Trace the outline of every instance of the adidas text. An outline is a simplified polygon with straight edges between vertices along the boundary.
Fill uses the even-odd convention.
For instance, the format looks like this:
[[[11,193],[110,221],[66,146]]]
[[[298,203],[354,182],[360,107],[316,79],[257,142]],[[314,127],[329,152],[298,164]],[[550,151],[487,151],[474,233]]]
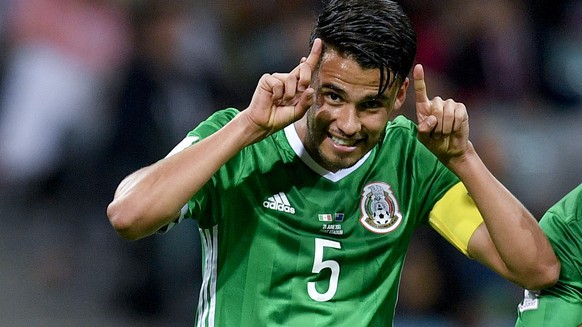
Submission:
[[[295,208],[292,206],[284,192],[280,192],[269,197],[263,202],[263,206],[266,208],[283,212],[293,214],[295,213]]]
[[[295,213],[295,208],[285,205],[281,203],[272,202],[268,201],[264,201],[263,204],[264,207],[270,209],[293,214]]]

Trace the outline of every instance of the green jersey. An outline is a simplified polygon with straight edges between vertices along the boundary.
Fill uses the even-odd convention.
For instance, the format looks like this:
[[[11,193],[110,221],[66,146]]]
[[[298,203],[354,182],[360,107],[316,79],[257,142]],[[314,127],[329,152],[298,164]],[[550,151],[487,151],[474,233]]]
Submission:
[[[397,299],[400,276],[408,246],[415,227],[426,222],[433,205],[453,186],[459,182],[457,177],[447,169],[416,138],[416,126],[405,117],[398,117],[388,124],[384,139],[354,166],[334,173],[326,170],[309,157],[292,125],[244,149],[219,169],[212,178],[189,202],[182,217],[197,219],[203,250],[203,278],[197,312],[197,325],[202,326],[388,326],[392,324]],[[222,127],[238,113],[234,108],[217,112],[190,133],[189,138],[195,142],[208,136]]]
[[[540,221],[540,226],[546,234],[555,252],[561,263],[561,270],[559,280],[555,286],[539,291],[525,291],[525,297],[518,307],[518,318],[515,326],[582,326],[582,183],[547,211]]]

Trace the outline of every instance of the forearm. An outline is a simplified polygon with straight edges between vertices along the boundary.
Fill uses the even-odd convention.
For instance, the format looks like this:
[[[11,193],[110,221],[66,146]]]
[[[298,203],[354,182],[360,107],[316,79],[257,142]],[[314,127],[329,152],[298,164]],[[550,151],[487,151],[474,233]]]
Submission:
[[[254,142],[248,138],[251,134],[242,120],[237,117],[223,128],[207,138],[173,155],[163,159],[128,176],[120,183],[113,200],[108,207],[107,214],[114,228],[124,237],[130,239],[138,239],[149,235],[178,217],[181,209],[207,182],[221,166],[247,145]]]
[[[549,242],[533,216],[488,170],[470,144],[469,149],[462,159],[449,162],[448,167],[459,176],[467,188],[480,211],[489,235],[496,251],[501,261],[497,262],[478,253],[474,253],[477,258],[497,271],[505,277],[521,285],[536,284],[536,277],[542,284],[546,280],[552,280],[555,273],[560,267]]]

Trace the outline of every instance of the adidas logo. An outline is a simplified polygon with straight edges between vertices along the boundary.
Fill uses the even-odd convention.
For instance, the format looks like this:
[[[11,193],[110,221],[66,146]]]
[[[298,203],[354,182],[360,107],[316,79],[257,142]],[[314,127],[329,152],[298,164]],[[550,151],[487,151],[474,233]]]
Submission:
[[[293,214],[295,213],[295,208],[291,206],[284,192],[280,192],[266,199],[263,203],[263,207],[270,209]]]

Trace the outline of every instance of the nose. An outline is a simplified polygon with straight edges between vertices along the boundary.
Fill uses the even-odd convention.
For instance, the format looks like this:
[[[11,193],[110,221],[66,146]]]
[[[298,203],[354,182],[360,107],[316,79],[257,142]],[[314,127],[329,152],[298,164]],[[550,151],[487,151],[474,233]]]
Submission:
[[[341,108],[338,108],[338,112],[336,118],[336,127],[343,133],[348,137],[353,136],[358,133],[361,129],[361,122],[359,117],[358,112],[355,106],[350,105],[346,105]]]

